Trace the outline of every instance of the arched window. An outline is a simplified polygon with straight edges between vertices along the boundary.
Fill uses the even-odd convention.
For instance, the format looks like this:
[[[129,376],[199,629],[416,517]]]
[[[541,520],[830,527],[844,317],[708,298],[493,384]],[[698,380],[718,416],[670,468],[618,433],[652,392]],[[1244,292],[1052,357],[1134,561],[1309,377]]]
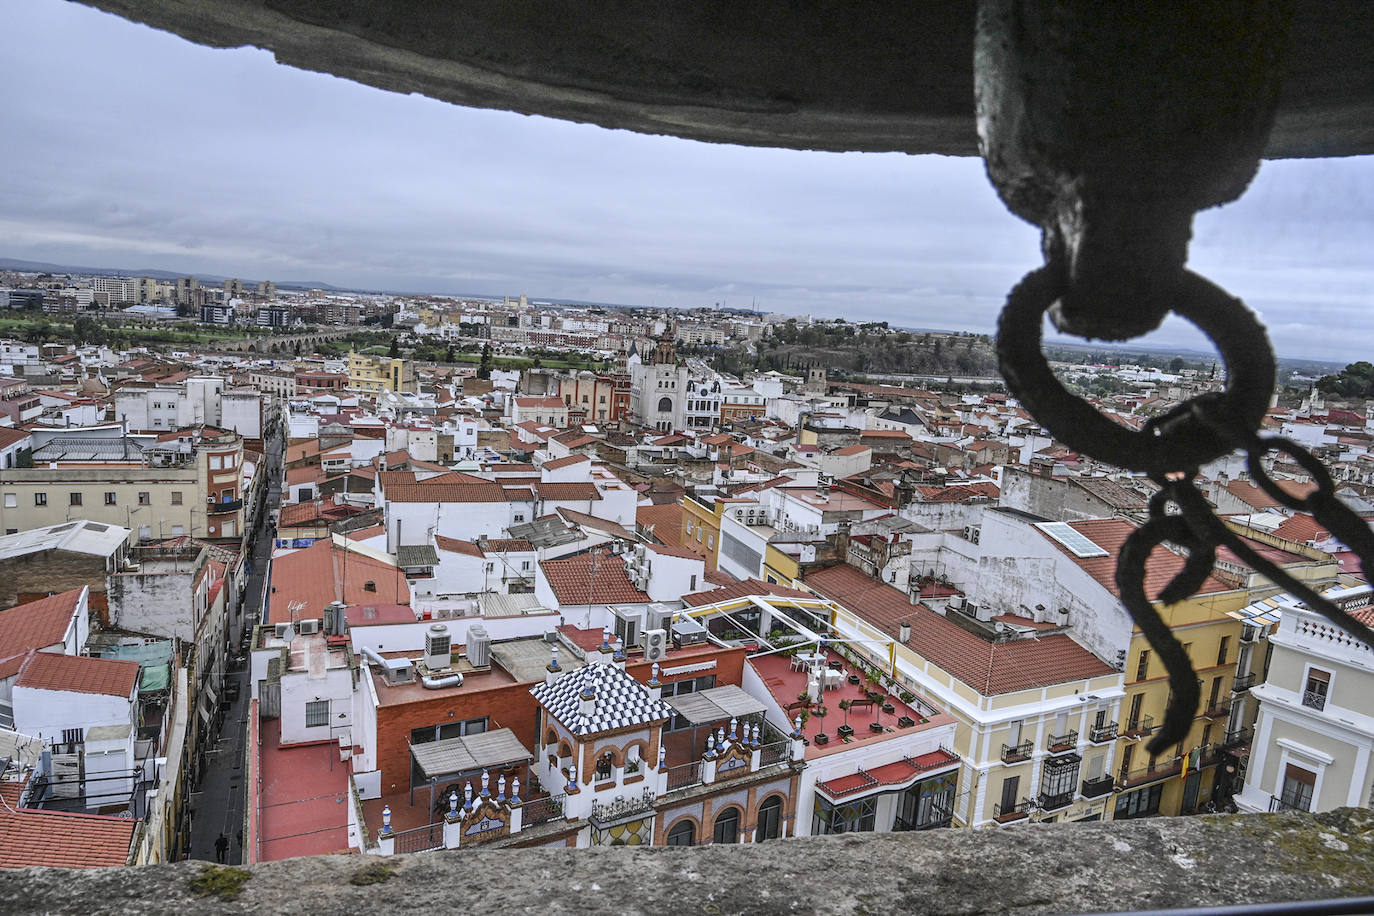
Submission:
[[[721,812],[715,819],[713,833],[713,844],[733,844],[738,842],[740,814],[739,809],[735,807],[730,807]]]
[[[608,752],[599,758],[596,765],[596,778],[599,780],[611,779],[613,762],[612,755]]]
[[[672,412],[672,402],[670,398],[665,396],[659,400],[658,407],[658,412]]]
[[[693,822],[685,817],[670,829],[666,837],[666,846],[693,846],[695,842],[695,828]]]
[[[755,843],[780,838],[782,802],[781,797],[774,795],[769,798],[759,807],[755,837]]]

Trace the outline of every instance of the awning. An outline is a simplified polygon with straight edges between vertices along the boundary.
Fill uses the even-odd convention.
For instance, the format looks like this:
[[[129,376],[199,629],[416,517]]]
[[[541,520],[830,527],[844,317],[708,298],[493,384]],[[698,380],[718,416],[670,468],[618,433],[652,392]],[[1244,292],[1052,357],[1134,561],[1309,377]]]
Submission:
[[[694,726],[734,718],[739,718],[764,712],[765,708],[763,704],[736,685],[726,685],[697,692],[678,695],[665,700],[677,713]]]
[[[736,685],[725,685],[701,691],[699,695],[706,697],[725,712],[728,716],[740,718],[748,715],[759,714],[765,711],[764,704]]]
[[[502,728],[480,734],[446,739],[411,746],[412,755],[426,779],[436,779],[460,773],[533,760],[533,754],[521,744],[510,729]]]
[[[692,725],[700,725],[730,718],[723,710],[702,693],[695,692],[671,697],[664,701]]]
[[[170,681],[170,668],[166,664],[155,667],[146,667],[141,670],[140,691],[145,692],[164,690],[168,688]]]

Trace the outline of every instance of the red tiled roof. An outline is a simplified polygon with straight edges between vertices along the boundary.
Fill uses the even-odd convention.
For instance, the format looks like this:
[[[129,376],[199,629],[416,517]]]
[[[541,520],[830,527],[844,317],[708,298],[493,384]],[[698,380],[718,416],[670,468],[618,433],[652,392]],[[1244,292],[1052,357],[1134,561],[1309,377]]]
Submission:
[[[435,535],[436,548],[447,552],[463,554],[468,556],[479,557],[483,556],[481,549],[473,542],[439,535]]]
[[[274,557],[269,623],[285,623],[291,620],[290,605],[298,601],[304,603],[296,618],[305,619],[322,616],[324,605],[340,599],[346,604],[409,604],[410,593],[403,576],[399,576],[395,565],[358,553],[349,553],[346,558],[344,550],[334,548],[332,538],[319,540],[310,547]],[[371,580],[376,591],[368,591],[365,584]]]
[[[645,603],[651,600],[647,594],[636,589],[625,572],[623,557],[616,555],[602,555],[594,577],[591,573],[592,558],[589,553],[563,559],[542,561],[540,565],[560,605],[575,605],[621,603]]]
[[[1263,489],[1248,481],[1237,480],[1226,484],[1225,489],[1238,499],[1250,506],[1257,509],[1280,508],[1282,504],[1266,493]],[[1317,488],[1314,482],[1277,481],[1279,488],[1294,498],[1304,498]]]
[[[855,444],[835,450],[833,454],[837,456],[851,456],[861,454],[865,452],[871,451],[871,448],[865,445]]]
[[[895,638],[902,622],[911,625],[911,636],[907,643],[914,651],[984,695],[995,695],[1111,674],[1115,670],[1064,634],[996,643],[985,640],[920,604],[912,605],[904,593],[870,578],[855,567],[840,565],[810,573],[806,578],[807,584]]]
[[[517,407],[524,408],[549,409],[560,409],[566,407],[565,403],[557,397],[516,397],[515,402]]]
[[[569,482],[551,482],[537,483],[533,485],[540,498],[546,500],[598,500],[602,498],[600,492],[592,481],[571,481]]]
[[[652,526],[653,536],[669,546],[681,546],[683,531],[683,510],[680,504],[640,506],[636,510],[636,523],[647,529]]]
[[[115,660],[82,656],[72,656],[38,652],[30,655],[22,665],[16,685],[29,688],[124,697],[131,697],[139,677],[139,665],[137,661]]]
[[[1104,557],[1080,558],[1045,534],[1046,539],[1055,546],[1111,593],[1119,598],[1115,575],[1118,557],[1122,544],[1138,526],[1124,518],[1082,520],[1069,523],[1071,527],[1088,538],[1108,554]],[[1159,545],[1154,549],[1147,563],[1145,581],[1146,594],[1153,599],[1183,568],[1185,559]],[[1228,591],[1232,587],[1209,575],[1197,593],[1204,594]]]
[[[744,597],[769,595],[781,597],[802,598],[816,598],[811,593],[769,583],[753,578],[742,580],[733,580],[728,584],[718,588],[689,594],[682,596],[683,603],[691,608]]]
[[[491,538],[486,542],[485,553],[522,552],[534,551],[534,547],[526,538]]]
[[[1297,543],[1307,543],[1311,541],[1323,540],[1329,536],[1329,531],[1317,522],[1312,515],[1305,513],[1297,513],[1287,519],[1275,529],[1274,534],[1278,536]]]
[[[68,868],[88,868],[122,866],[128,864],[130,848],[137,821],[129,818],[80,813],[22,809],[15,811],[0,808],[0,870],[36,866]]]
[[[0,612],[0,678],[7,678],[17,672],[29,650],[41,649],[62,642],[84,589],[74,589]],[[68,647],[73,651],[81,647]]]
[[[0,427],[0,448],[7,447],[25,439],[29,438],[30,434],[28,430],[4,427]]]
[[[582,454],[576,454],[544,462],[543,468],[556,470],[574,465],[585,461],[589,462],[591,458]]]
[[[679,546],[659,544],[649,544],[645,546],[649,551],[666,556],[688,559],[703,560],[702,556],[694,551]]]

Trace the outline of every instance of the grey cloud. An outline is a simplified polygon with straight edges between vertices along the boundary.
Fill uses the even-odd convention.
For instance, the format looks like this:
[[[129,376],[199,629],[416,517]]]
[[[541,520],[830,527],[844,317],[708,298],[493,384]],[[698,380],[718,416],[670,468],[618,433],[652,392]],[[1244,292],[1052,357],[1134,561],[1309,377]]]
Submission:
[[[508,293],[670,306],[759,302],[761,308],[990,332],[1008,288],[1039,263],[1038,231],[1004,211],[977,160],[892,155],[809,153],[702,144],[490,111],[466,110],[277,65],[263,50],[209,49],[59,0],[0,0],[7,31],[6,91],[0,95],[0,115],[11,140],[0,190],[0,254],[34,259],[231,274],[252,278],[319,278],[339,285],[421,291]],[[1260,309],[1284,352],[1333,358],[1359,358],[1374,332],[1368,306],[1374,160],[1268,162],[1242,201],[1198,216],[1192,265]],[[1184,322],[1170,321],[1150,343],[1203,344]]]

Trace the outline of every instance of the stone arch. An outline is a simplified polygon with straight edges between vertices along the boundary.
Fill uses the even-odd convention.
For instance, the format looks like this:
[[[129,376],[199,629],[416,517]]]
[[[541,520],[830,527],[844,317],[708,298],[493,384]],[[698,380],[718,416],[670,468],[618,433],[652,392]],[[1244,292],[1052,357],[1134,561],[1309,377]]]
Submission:
[[[545,733],[544,744],[547,746],[557,744],[559,740],[559,736],[557,730],[552,727],[548,727]]]
[[[778,820],[780,835],[788,811],[788,798],[781,790],[775,790],[767,793],[763,798],[759,800],[752,813],[751,822],[748,828],[754,842],[759,842],[758,830],[760,816],[766,805],[776,801],[778,810]]]
[[[573,756],[573,749],[571,743],[565,738],[561,738],[558,743],[558,754],[559,760]]]
[[[657,410],[660,412],[672,412],[673,407],[671,398],[665,396],[659,399]]]

